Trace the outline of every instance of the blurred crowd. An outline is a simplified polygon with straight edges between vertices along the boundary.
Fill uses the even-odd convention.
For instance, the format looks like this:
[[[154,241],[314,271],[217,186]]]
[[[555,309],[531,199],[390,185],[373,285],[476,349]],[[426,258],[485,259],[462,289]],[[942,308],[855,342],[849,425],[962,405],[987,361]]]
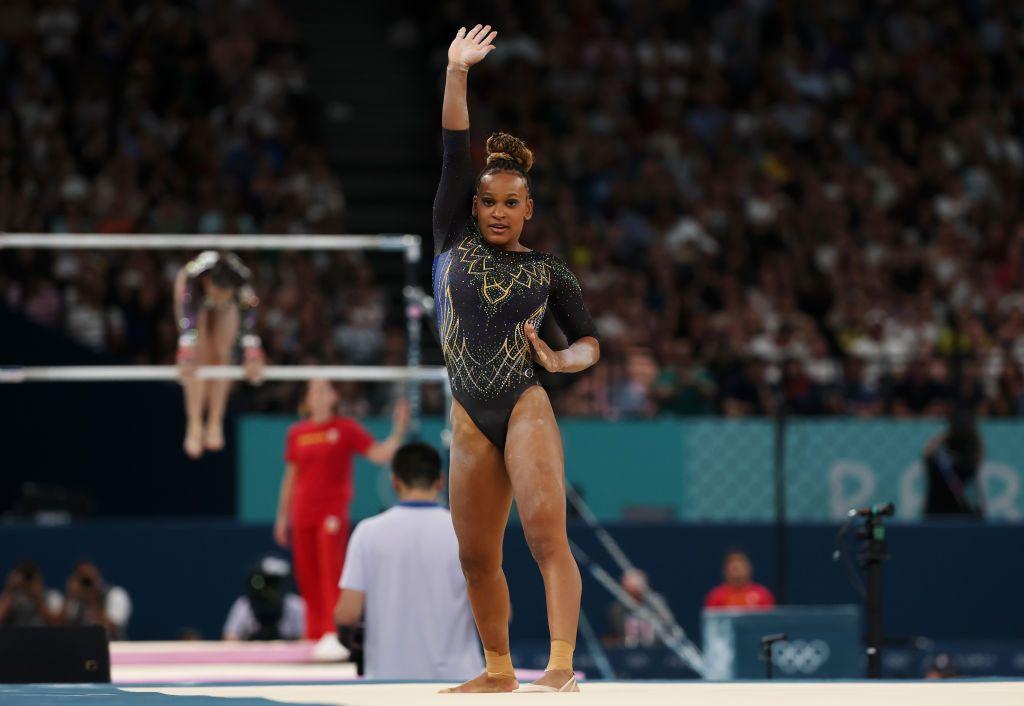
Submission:
[[[563,253],[579,276],[602,337],[602,363],[587,375],[567,379],[557,401],[564,412],[619,417],[722,412],[731,416],[772,413],[781,403],[796,414],[941,414],[959,405],[986,416],[1024,414],[1024,296],[1024,227],[1021,223],[1024,10],[1018,3],[830,0],[814,3],[756,0],[716,3],[581,1],[565,3],[496,2],[485,19],[499,29],[496,51],[473,72],[471,116],[478,143],[495,127],[521,135],[535,151],[535,218],[529,225],[528,245]],[[420,38],[441,65],[452,30],[484,16],[466,13],[470,3],[448,2]]]
[[[296,24],[277,0],[205,0],[194,4],[159,0],[13,0],[0,6],[0,81],[7,110],[0,111],[0,229],[17,232],[180,233],[343,233],[346,202],[317,136],[317,103],[307,90],[307,75]],[[78,343],[139,363],[173,363],[177,335],[172,314],[171,283],[188,254],[159,252],[21,251],[8,255],[0,270],[1,302],[42,324],[63,327]],[[361,363],[379,359],[387,348],[382,298],[369,265],[360,256],[319,256],[312,259],[292,253],[249,259],[261,297],[261,327],[269,359],[282,364],[339,360]],[[345,288],[321,286],[328,281],[349,283]]]
[[[981,416],[1024,415],[1024,223],[1020,195],[1024,176],[1024,9],[1000,0],[873,2],[867,0],[690,2],[595,0],[471,3],[452,0],[440,6],[413,3],[389,33],[396,45],[434,52],[430,76],[439,77],[453,29],[485,19],[499,29],[498,48],[471,76],[474,145],[497,127],[523,136],[539,158],[533,174],[536,211],[523,242],[564,255],[579,276],[602,338],[602,364],[585,374],[552,380],[554,402],[562,413],[616,418],[676,414],[760,415],[784,408],[793,414],[934,415],[966,408]],[[343,233],[345,201],[319,147],[297,27],[277,0],[210,0],[184,6],[163,0],[6,2],[0,10],[0,80],[12,110],[0,113],[0,228],[16,231]],[[397,282],[385,282],[363,257],[282,254],[249,260],[262,301],[260,323],[269,360],[276,363],[401,363],[404,344]],[[121,256],[23,253],[0,272],[3,302],[42,323],[63,326],[80,342],[143,362],[172,362],[174,345],[168,283],[182,260],[142,253]],[[349,413],[373,412],[382,401],[355,385],[345,390]],[[271,384],[256,403],[270,409],[292,402],[292,390]]]

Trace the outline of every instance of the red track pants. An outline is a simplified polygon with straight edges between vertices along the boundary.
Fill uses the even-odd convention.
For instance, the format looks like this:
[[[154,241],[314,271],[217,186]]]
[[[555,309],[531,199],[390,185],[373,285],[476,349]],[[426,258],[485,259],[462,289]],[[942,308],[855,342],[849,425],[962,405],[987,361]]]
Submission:
[[[335,632],[334,610],[340,593],[339,584],[350,528],[349,519],[336,516],[328,516],[316,524],[293,527],[291,534],[293,559],[295,567],[295,575],[300,593],[306,603],[306,624],[305,635],[307,639],[317,640],[325,634]]]

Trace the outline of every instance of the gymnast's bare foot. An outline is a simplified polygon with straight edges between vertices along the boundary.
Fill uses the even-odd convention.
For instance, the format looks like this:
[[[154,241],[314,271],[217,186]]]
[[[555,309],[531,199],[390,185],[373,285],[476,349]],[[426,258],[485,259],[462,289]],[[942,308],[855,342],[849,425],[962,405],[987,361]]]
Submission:
[[[532,683],[532,686],[547,687],[555,691],[569,691],[578,692],[579,688],[575,683],[574,676],[574,672],[570,670],[552,670],[545,672],[543,676]]]
[[[517,679],[513,676],[492,676],[485,672],[479,676],[458,686],[443,690],[438,693],[505,693],[515,691],[519,685]]]
[[[204,445],[206,450],[211,451],[222,451],[225,445],[222,422],[212,422],[208,421],[205,431]]]
[[[192,459],[197,459],[203,455],[203,427],[201,423],[189,423],[187,427],[185,439],[183,443],[184,450],[187,456]]]

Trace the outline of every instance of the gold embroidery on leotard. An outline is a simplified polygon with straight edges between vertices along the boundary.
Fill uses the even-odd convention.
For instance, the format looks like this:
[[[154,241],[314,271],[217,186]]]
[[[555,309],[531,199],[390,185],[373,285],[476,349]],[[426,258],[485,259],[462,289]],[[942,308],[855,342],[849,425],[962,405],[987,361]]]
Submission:
[[[493,256],[488,249],[477,237],[464,239],[456,248],[461,262],[467,265],[466,273],[482,279],[480,292],[483,299],[490,304],[497,304],[508,298],[516,284],[529,289],[535,285],[544,286],[549,285],[551,277],[549,268],[544,262],[530,261],[520,263],[504,272],[499,271],[493,261]]]
[[[538,330],[546,310],[546,300],[524,320],[516,322],[512,327],[511,336],[506,336],[493,350],[471,350],[467,338],[461,331],[461,324],[452,299],[449,277],[455,258],[449,258],[441,274],[440,288],[443,293],[439,325],[442,349],[453,387],[479,398],[493,398],[513,387],[521,376],[531,377],[533,373],[532,350],[523,330],[526,323],[532,323]],[[479,244],[475,245],[468,239],[457,245],[461,262],[469,264],[469,274],[482,278],[480,296],[491,305],[507,299],[516,284],[527,288],[550,282],[550,272],[545,262],[522,263],[517,270],[506,279],[496,275],[491,257]],[[492,299],[488,293],[500,295]]]

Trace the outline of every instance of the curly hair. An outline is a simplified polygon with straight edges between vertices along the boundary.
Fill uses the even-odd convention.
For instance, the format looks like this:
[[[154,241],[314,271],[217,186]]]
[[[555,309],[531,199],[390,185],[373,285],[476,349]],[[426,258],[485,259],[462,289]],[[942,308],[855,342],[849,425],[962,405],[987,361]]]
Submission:
[[[534,163],[533,153],[522,140],[512,135],[501,132],[495,132],[486,141],[486,166],[477,178],[477,189],[479,189],[480,180],[488,174],[500,172],[509,172],[522,176],[527,185],[528,191],[532,190],[531,182],[528,174]]]

